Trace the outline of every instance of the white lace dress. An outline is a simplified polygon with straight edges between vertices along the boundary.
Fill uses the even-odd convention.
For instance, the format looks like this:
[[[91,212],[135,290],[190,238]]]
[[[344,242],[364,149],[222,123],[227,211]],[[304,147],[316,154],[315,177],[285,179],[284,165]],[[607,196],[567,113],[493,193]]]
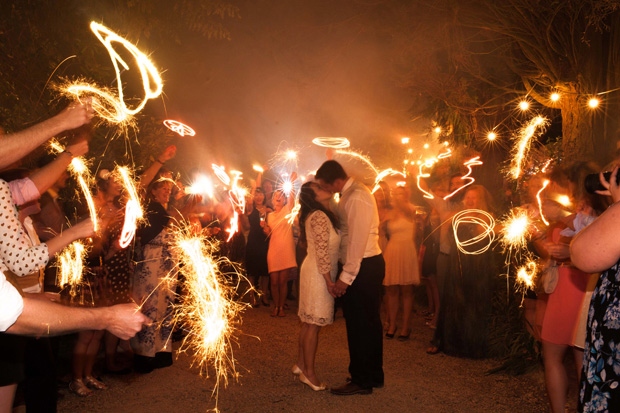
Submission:
[[[315,211],[308,216],[305,225],[307,244],[307,255],[302,264],[300,274],[300,285],[299,308],[298,314],[302,322],[323,326],[333,323],[334,305],[334,299],[328,292],[323,273],[330,271],[332,281],[336,280],[340,238],[326,214],[321,211]]]

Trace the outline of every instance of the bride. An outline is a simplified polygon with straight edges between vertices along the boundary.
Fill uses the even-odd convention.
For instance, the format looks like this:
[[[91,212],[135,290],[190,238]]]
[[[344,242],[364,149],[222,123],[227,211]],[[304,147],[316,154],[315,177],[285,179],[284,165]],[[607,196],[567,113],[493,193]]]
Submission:
[[[318,380],[314,370],[314,364],[318,341],[318,335],[321,327],[333,323],[334,307],[334,299],[330,293],[336,279],[340,237],[337,231],[337,220],[335,216],[329,209],[329,204],[332,194],[321,189],[317,183],[307,182],[301,188],[299,200],[301,206],[300,215],[300,224],[302,235],[307,241],[307,255],[301,267],[300,275],[299,314],[302,324],[299,336],[299,352],[297,364],[292,367],[293,374],[298,375],[300,381],[316,391],[325,390],[327,386]]]

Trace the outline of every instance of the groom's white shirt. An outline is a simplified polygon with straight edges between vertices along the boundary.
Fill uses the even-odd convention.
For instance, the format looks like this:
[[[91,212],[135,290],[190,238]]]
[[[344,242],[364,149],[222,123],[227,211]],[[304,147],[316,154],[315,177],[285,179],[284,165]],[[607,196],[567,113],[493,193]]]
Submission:
[[[353,283],[359,271],[362,259],[380,254],[381,250],[378,244],[379,236],[379,218],[375,200],[369,189],[361,183],[349,177],[342,190],[336,209],[339,219],[341,236],[340,253],[340,261],[343,265],[343,270],[340,276],[340,280],[349,285]]]

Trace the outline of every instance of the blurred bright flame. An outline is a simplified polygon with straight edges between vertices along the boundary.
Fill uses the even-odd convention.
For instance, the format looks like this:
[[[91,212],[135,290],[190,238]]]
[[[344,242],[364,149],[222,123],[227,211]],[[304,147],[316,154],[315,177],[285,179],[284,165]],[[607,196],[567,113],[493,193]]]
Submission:
[[[126,248],[131,242],[135,235],[138,221],[143,217],[143,211],[136,189],[134,180],[128,168],[126,167],[118,167],[118,171],[123,181],[123,185],[127,193],[128,198],[125,209],[125,218],[119,241],[119,246],[122,248]]]
[[[517,282],[518,282],[528,288],[532,288],[534,284],[534,278],[537,271],[537,267],[535,261],[530,261],[523,266],[517,269]]]
[[[511,174],[514,180],[520,177],[521,171],[521,166],[531,144],[532,139],[537,132],[541,134],[548,122],[548,120],[542,116],[538,116],[533,118],[519,131],[517,143],[513,152],[513,158],[511,162]]]
[[[495,226],[495,221],[492,215],[483,210],[473,209],[467,209],[455,214],[452,219],[453,232],[457,247],[461,253],[475,255],[484,253],[489,249],[495,238],[494,228]],[[459,226],[464,224],[473,225],[477,225],[482,229],[477,235],[469,239],[461,240],[458,233]],[[465,248],[477,245],[475,244],[480,244],[479,248],[472,251]]]
[[[543,212],[542,203],[540,196],[540,195],[549,184],[551,182],[548,180],[544,180],[543,185],[539,191],[538,191],[536,196],[538,204],[540,215],[541,218],[544,224],[548,226],[549,222],[545,219]]]

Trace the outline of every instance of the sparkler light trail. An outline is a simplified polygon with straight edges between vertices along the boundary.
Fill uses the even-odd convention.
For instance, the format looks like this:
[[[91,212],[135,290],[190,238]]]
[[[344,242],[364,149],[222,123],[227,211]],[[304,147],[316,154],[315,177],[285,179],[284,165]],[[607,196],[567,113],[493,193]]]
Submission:
[[[230,171],[234,175],[233,182],[229,191],[229,197],[231,204],[233,208],[233,216],[230,222],[230,228],[226,229],[229,235],[227,242],[231,240],[234,235],[238,230],[239,214],[243,214],[245,211],[245,197],[246,193],[245,189],[238,186],[238,182],[242,179],[241,177],[242,173],[238,171]]]
[[[513,179],[518,179],[521,173],[521,168],[523,161],[529,150],[533,138],[537,133],[541,134],[549,123],[548,119],[541,116],[533,117],[520,131],[519,130],[517,143],[513,151],[513,158],[511,162],[511,168],[510,173]]]
[[[81,157],[72,158],[70,165],[70,169],[78,181],[88,206],[90,215],[93,225],[94,231],[97,232],[98,228],[98,219],[91,191],[87,182],[91,182],[92,178],[90,172],[86,166],[85,160]],[[49,147],[53,152],[60,153],[66,149],[61,144],[54,140],[49,143]]]
[[[264,170],[261,166],[257,165],[253,165],[253,170],[257,172],[262,173],[264,172]]]
[[[480,165],[484,164],[478,159],[481,157],[477,156],[465,162],[464,164],[468,169],[468,173],[460,178],[462,180],[470,180],[468,182],[454,191],[450,194],[446,195],[443,199],[446,200],[473,183],[476,180],[470,176],[472,172],[472,166]]]
[[[387,176],[390,175],[399,175],[403,177],[404,178],[406,178],[406,176],[403,172],[396,171],[390,168],[383,171],[378,174],[375,180],[375,184],[371,192],[372,193],[376,192],[380,187],[379,183]]]
[[[542,208],[542,202],[540,196],[540,195],[549,184],[550,182],[549,180],[545,180],[542,187],[538,192],[536,196],[538,204],[540,216],[543,222],[546,226],[549,226],[549,222],[545,219]]]
[[[421,178],[426,178],[430,177],[430,173],[423,173],[422,170],[424,168],[431,168],[436,161],[438,160],[434,159],[430,159],[419,165],[419,172],[417,178],[417,186],[420,191],[425,195],[422,196],[428,199],[434,199],[434,196],[430,193],[422,189],[420,181]]]
[[[318,146],[336,149],[344,149],[350,147],[350,143],[348,139],[344,137],[318,137],[313,139],[312,143]]]
[[[130,244],[135,235],[138,220],[143,218],[143,210],[136,190],[134,181],[127,167],[118,167],[119,174],[122,178],[124,187],[127,192],[128,198],[125,209],[125,218],[124,223],[119,240],[119,246],[124,249]]]
[[[73,298],[76,293],[76,287],[81,283],[83,272],[83,261],[86,254],[86,250],[84,244],[76,240],[61,251],[58,256],[58,263],[59,275],[57,278],[57,286],[62,288],[68,285],[71,287],[70,294]]]
[[[219,166],[215,164],[212,164],[212,168],[218,179],[226,185],[230,185],[230,179],[229,175],[225,172],[225,168],[223,166]]]
[[[359,160],[360,160],[368,165],[374,172],[377,176],[380,172],[373,163],[372,163],[368,157],[361,154],[360,153],[349,150],[337,150],[336,153],[337,154],[345,155],[350,156]]]
[[[92,194],[86,180],[91,181],[91,179],[89,171],[85,164],[84,160],[80,157],[76,157],[71,162],[71,169],[77,178],[79,184],[81,188],[89,209],[91,219],[93,223],[93,228],[96,233],[98,230],[98,219],[93,199]]]
[[[301,208],[301,204],[300,204],[296,202],[290,213],[285,216],[289,225],[293,225],[295,219]]]
[[[148,100],[158,97],[163,89],[162,80],[154,65],[145,54],[132,44],[104,26],[93,21],[89,26],[95,35],[107,49],[116,72],[116,82],[118,90],[118,99],[111,90],[104,88],[99,88],[84,82],[75,82],[64,88],[65,92],[74,95],[79,101],[82,97],[94,95],[93,108],[101,118],[111,123],[126,124],[131,123],[131,118],[143,108]],[[119,62],[124,70],[130,70],[129,66],[114,49],[113,43],[120,44],[134,57],[141,76],[145,96],[135,108],[131,109],[125,104],[123,86]]]
[[[176,234],[176,246],[179,252],[180,264],[185,276],[185,294],[179,296],[180,304],[176,305],[175,322],[188,332],[180,346],[180,351],[194,353],[192,365],[197,364],[201,374],[209,375],[209,367],[212,366],[216,382],[213,392],[216,395],[221,381],[228,385],[228,376],[238,377],[236,370],[231,344],[240,321],[239,315],[246,305],[233,300],[237,286],[228,285],[225,275],[219,270],[224,259],[215,260],[213,256],[217,249],[217,245],[208,243],[200,236],[192,236],[190,231],[179,230]]]
[[[491,215],[485,211],[477,209],[467,209],[456,214],[452,219],[453,232],[458,249],[463,253],[472,255],[481,254],[485,252],[489,249],[495,238],[494,228],[495,226],[495,221]],[[479,234],[467,240],[459,240],[458,228],[463,224],[471,224],[480,226],[481,230]],[[483,243],[478,249],[471,251],[464,248],[474,246],[479,243]]]
[[[195,131],[190,127],[178,121],[168,119],[163,121],[163,123],[167,128],[176,133],[182,137],[187,136],[195,136]]]

